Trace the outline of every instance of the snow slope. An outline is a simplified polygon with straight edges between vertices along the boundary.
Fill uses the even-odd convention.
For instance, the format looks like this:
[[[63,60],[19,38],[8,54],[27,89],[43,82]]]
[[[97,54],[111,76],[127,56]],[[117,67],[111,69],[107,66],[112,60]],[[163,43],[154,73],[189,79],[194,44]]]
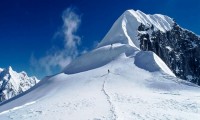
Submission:
[[[6,120],[13,119],[17,120],[38,119],[42,120],[46,119],[51,120],[59,119],[63,120],[67,119],[72,120],[97,120],[101,119],[109,120],[150,119],[193,119],[200,118],[200,88],[192,84],[173,77],[173,74],[161,60],[155,61],[155,59],[160,59],[151,52],[145,52],[143,57],[140,51],[128,45],[119,44],[115,44],[112,46],[105,46],[97,49],[83,56],[71,63],[69,70],[54,76],[46,78],[25,93],[0,105],[0,119]],[[98,60],[100,66],[93,66],[96,62],[95,55],[106,58]],[[149,61],[144,64],[138,61],[148,58]],[[86,61],[92,64],[87,68],[83,63]],[[103,52],[104,50],[111,53],[115,52],[115,54],[108,55]],[[79,61],[80,65],[75,63]],[[154,70],[149,70],[150,67]],[[109,68],[110,73],[107,72]]]
[[[161,59],[152,52],[146,52],[138,50],[138,45],[133,36],[130,36],[126,30],[130,25],[124,27],[116,23],[114,24],[116,35],[113,27],[96,49],[81,56],[73,61],[59,74],[47,77],[41,81],[35,86],[24,93],[0,104],[0,119],[5,120],[15,119],[16,120],[66,120],[147,120],[192,120],[200,119],[200,88],[194,84],[182,80],[177,78]],[[133,10],[124,12],[124,14],[134,15],[130,12],[140,13],[140,11],[131,11]],[[163,21],[169,21],[165,23],[170,23],[168,18],[164,18],[158,15],[157,17],[163,18]],[[163,30],[168,29],[166,25]]]

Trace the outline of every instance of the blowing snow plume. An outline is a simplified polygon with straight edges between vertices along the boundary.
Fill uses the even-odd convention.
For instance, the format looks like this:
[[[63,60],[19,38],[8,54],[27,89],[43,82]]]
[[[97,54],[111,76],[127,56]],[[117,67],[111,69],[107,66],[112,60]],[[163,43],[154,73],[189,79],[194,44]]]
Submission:
[[[62,36],[64,45],[62,49],[56,49],[56,50],[52,47],[51,49],[47,51],[47,53],[44,57],[38,58],[36,58],[33,54],[31,57],[31,61],[30,59],[31,65],[34,71],[41,72],[47,74],[51,74],[62,69],[68,64],[72,61],[71,60],[75,58],[79,53],[77,48],[80,43],[81,43],[81,39],[76,33],[79,28],[79,26],[81,22],[81,17],[75,12],[76,10],[77,9],[73,7],[69,7],[64,11],[62,15],[63,25],[61,30],[57,32],[56,37],[58,34]]]

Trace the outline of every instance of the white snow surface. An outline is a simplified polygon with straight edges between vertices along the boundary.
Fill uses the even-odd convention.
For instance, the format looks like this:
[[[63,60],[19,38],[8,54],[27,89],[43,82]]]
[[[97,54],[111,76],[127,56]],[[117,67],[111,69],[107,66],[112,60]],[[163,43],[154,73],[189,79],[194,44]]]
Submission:
[[[146,26],[149,26],[149,28],[153,25],[155,31],[160,30],[161,32],[165,32],[171,30],[174,23],[173,19],[167,16],[159,14],[156,14],[152,15],[146,14],[138,10],[137,11],[133,10],[127,10],[118,18],[109,31],[102,41],[98,44],[98,47],[116,43],[128,44],[138,49],[140,48],[139,45],[138,35],[139,31],[138,32],[138,27],[142,24]]]
[[[152,52],[147,52],[141,51],[137,48],[139,44],[135,39],[135,34],[133,30],[131,34],[129,29],[136,28],[139,24],[139,22],[135,22],[135,20],[144,22],[148,20],[157,25],[157,29],[163,29],[163,31],[169,29],[172,22],[170,18],[160,15],[146,15],[139,11],[128,10],[124,13],[115,23],[103,40],[96,49],[81,56],[73,61],[60,73],[56,75],[47,77],[39,82],[37,85],[25,92],[11,99],[0,104],[0,120],[73,120],[196,120],[200,119],[200,88],[196,85],[177,78],[162,60]],[[156,19],[158,18],[162,20],[162,24]]]
[[[47,77],[32,88],[26,92],[0,105],[0,119],[5,120],[15,119],[16,120],[67,120],[131,120],[135,119],[140,120],[146,119],[151,120],[160,119],[165,120],[172,119],[188,120],[200,118],[200,88],[192,83],[186,82],[175,77],[171,71],[167,67],[161,59],[151,52],[144,52],[144,53],[129,45],[117,44],[113,44],[113,45],[101,47],[92,51],[72,62],[64,71],[64,72],[51,77]],[[99,62],[99,66],[95,64]],[[110,73],[107,72],[109,68]]]

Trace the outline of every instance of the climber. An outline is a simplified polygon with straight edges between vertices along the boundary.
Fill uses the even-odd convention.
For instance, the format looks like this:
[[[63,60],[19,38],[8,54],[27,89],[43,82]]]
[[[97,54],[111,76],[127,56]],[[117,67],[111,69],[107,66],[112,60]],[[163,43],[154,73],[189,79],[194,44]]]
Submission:
[[[109,75],[110,71],[108,68],[108,73]]]

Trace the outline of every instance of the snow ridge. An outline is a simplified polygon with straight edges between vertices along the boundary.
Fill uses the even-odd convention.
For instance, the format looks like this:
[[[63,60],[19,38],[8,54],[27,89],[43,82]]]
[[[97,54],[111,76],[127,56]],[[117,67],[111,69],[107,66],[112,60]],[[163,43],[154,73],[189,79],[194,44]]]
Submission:
[[[98,45],[98,47],[100,47],[111,44],[119,43],[124,44],[128,44],[138,49],[140,48],[140,43],[138,39],[138,27],[142,24],[146,26],[150,26],[148,27],[151,28],[156,31],[160,30],[161,32],[165,32],[171,30],[175,22],[174,23],[173,19],[165,15],[157,14],[152,15],[146,14],[138,10],[137,11],[133,10],[127,10],[118,18],[111,28],[107,34],[103,39]]]
[[[125,35],[128,40],[128,44],[135,47],[136,48],[137,48],[132,41],[129,35],[128,34],[126,27],[127,23],[127,19],[125,18],[122,22],[122,28]],[[138,47],[138,49],[139,49],[139,48]]]

